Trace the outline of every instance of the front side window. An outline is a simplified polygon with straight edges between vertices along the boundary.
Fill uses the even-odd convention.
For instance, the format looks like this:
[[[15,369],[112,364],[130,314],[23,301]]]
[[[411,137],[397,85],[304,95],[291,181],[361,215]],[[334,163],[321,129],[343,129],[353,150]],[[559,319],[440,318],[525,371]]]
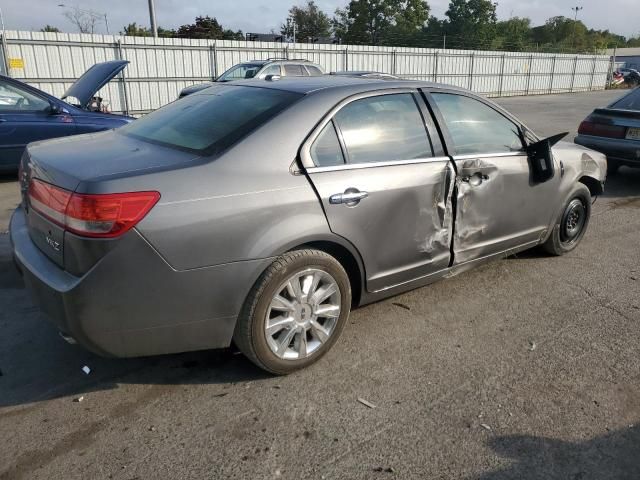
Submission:
[[[15,86],[7,82],[0,81],[0,111],[19,111],[23,112],[44,111],[49,108],[49,102],[33,94],[28,91]]]
[[[268,121],[302,96],[301,94],[273,89],[237,86],[221,84],[183,98],[157,110],[115,131],[133,137],[171,147],[208,154],[215,154],[227,148],[249,133]]]
[[[323,129],[312,145],[310,150],[310,154],[316,166],[320,167],[342,165],[344,164],[344,158],[335,129],[333,122],[331,120]]]
[[[286,64],[284,65],[285,73],[288,76],[306,76],[308,75],[301,65],[295,64]]]
[[[268,75],[281,75],[280,66],[277,64],[272,64],[266,68],[260,73],[259,78],[263,79],[264,78]]]
[[[444,93],[432,93],[431,95],[442,115],[453,142],[456,154],[460,155],[473,154],[486,154],[522,151],[523,147],[518,128],[514,123],[492,108],[475,99],[461,95]]]
[[[428,158],[433,156],[432,150],[423,119],[411,93],[402,93],[369,97],[351,102],[339,111],[335,117],[336,123],[343,136],[344,143],[347,148],[347,163],[365,163]]]
[[[241,64],[235,66],[231,68],[225,72],[216,80],[222,82],[243,79],[249,79],[255,77],[255,76],[262,65],[258,64]]]

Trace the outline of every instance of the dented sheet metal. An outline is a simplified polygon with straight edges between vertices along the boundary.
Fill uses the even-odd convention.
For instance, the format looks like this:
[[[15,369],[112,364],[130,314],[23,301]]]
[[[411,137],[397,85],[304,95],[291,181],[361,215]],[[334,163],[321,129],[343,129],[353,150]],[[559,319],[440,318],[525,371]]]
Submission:
[[[455,266],[502,252],[506,253],[521,245],[538,242],[551,220],[560,201],[559,176],[541,184],[535,184],[532,180],[527,156],[523,153],[515,153],[511,155],[499,154],[493,157],[471,158],[456,158],[455,162],[458,173],[456,180],[456,215],[453,246]]]

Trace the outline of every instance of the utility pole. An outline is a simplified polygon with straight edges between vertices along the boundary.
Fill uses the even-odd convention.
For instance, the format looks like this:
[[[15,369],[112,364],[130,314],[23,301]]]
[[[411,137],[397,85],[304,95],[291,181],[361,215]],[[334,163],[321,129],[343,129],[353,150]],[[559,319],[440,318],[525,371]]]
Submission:
[[[296,43],[296,31],[297,25],[295,21],[290,16],[287,20],[287,23],[288,27],[292,29],[292,35],[293,43]]]
[[[572,50],[574,47],[575,37],[577,22],[577,15],[579,11],[583,9],[583,7],[579,6],[575,6],[577,7],[571,7],[572,11],[574,11],[575,12],[574,17],[574,22],[572,34],[572,38],[571,42]]]
[[[148,0],[149,9],[150,21],[151,28],[153,37],[158,37],[158,33],[156,21],[155,10],[154,0]]]

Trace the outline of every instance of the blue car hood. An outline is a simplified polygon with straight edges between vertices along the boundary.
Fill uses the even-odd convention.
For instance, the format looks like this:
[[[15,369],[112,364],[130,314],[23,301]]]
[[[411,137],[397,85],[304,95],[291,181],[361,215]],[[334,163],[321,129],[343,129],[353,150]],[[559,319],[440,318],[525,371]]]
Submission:
[[[96,64],[91,67],[72,85],[67,90],[61,98],[64,100],[71,96],[77,99],[81,108],[86,108],[96,93],[114,77],[125,68],[129,62],[125,60],[111,61]]]

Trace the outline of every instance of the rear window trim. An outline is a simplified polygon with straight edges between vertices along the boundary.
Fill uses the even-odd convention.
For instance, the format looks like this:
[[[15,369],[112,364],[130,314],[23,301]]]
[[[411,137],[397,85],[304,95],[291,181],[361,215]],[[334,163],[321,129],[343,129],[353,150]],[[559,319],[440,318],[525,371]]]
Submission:
[[[307,95],[289,90],[281,90],[298,97],[266,121],[237,138],[234,142],[224,148],[216,149],[214,144],[203,149],[195,149],[153,139],[127,132],[125,129],[113,129],[117,133],[141,141],[171,149],[193,154],[197,156],[217,158],[251,135],[283,113]],[[220,87],[256,88],[264,90],[277,90],[253,85],[243,85],[220,83]],[[194,98],[201,96],[210,96],[214,94],[205,92],[208,88],[188,96]]]

